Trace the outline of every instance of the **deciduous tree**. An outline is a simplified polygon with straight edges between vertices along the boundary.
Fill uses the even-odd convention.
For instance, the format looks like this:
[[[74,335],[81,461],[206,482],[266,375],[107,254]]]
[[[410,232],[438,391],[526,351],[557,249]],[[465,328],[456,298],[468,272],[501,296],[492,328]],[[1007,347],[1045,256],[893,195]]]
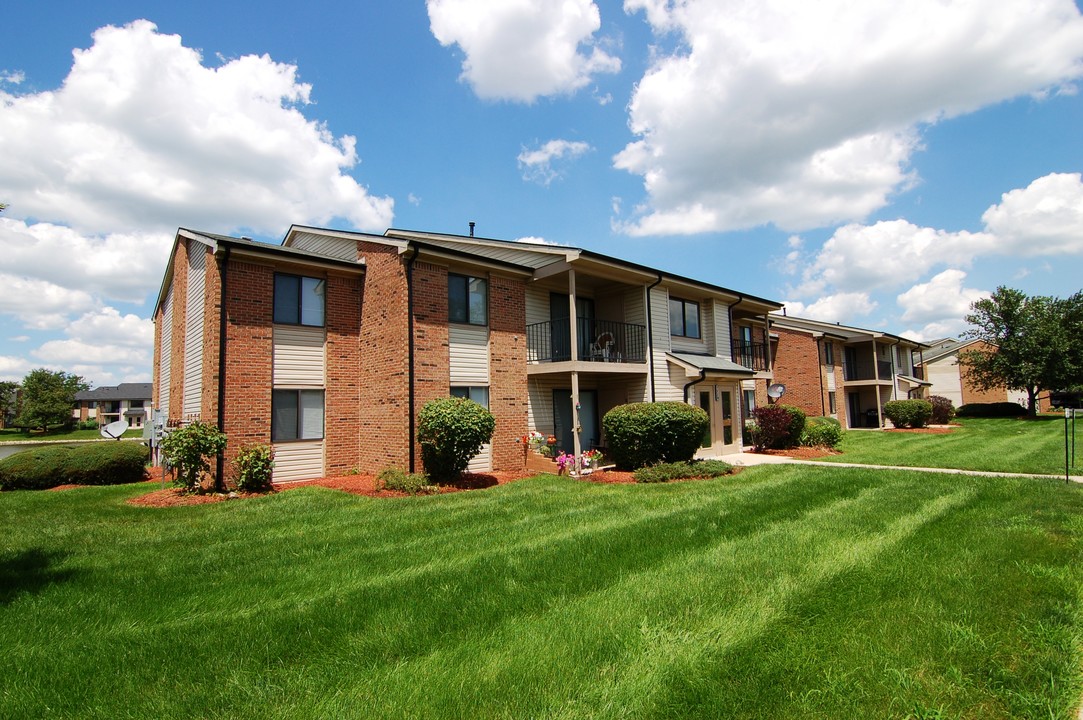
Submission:
[[[71,423],[75,394],[90,387],[80,376],[60,371],[55,371],[39,368],[30,372],[23,380],[22,387],[23,393],[20,414],[13,424],[23,427],[47,429],[51,426]]]

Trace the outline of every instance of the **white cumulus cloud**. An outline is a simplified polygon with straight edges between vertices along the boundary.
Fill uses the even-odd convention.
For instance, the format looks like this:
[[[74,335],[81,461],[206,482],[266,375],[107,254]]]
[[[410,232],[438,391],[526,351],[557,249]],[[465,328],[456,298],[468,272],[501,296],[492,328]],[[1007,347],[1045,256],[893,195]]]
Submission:
[[[524,148],[517,158],[518,164],[523,173],[523,178],[547,186],[554,180],[563,175],[563,168],[567,162],[588,152],[592,149],[588,143],[580,141],[572,141],[560,139],[553,139],[532,150]]]
[[[245,228],[276,234],[293,222],[326,223],[337,217],[360,229],[380,230],[390,225],[393,201],[372,195],[348,173],[358,162],[355,137],[335,137],[322,123],[307,119],[300,110],[310,102],[311,86],[298,80],[296,66],[274,62],[269,56],[243,56],[209,68],[197,51],[184,46],[179,36],[158,33],[155,25],[143,19],[122,27],[107,26],[95,31],[91,48],[75,50],[73,67],[60,89],[19,95],[0,91],[0,191],[10,206],[8,214],[66,224],[80,231],[92,234],[172,229],[182,225],[221,230]]]
[[[1080,173],[1066,174],[1055,173],[1037,179],[1025,188],[1003,193],[1001,203],[988,208],[982,217],[987,231],[1001,240],[1005,249],[1024,255],[1046,255],[1083,254],[1083,184]]]
[[[427,0],[431,31],[442,46],[458,45],[465,55],[461,79],[469,83],[479,97],[531,103],[540,97],[572,93],[586,86],[595,74],[619,72],[621,61],[604,51],[593,39],[601,24],[598,8],[592,0]]]
[[[813,302],[809,303],[793,300],[785,301],[784,306],[787,314],[795,316],[828,322],[840,322],[848,324],[854,324],[858,318],[864,317],[872,313],[877,308],[878,303],[871,299],[868,293],[860,292],[846,292],[824,296]]]
[[[638,84],[629,105],[630,127],[637,138],[614,157],[615,166],[642,177],[648,200],[634,217],[620,222],[620,229],[633,235],[676,234],[739,229],[770,223],[785,229],[799,230],[861,219],[887,204],[891,195],[916,181],[908,160],[920,147],[919,127],[1020,95],[1067,91],[1083,71],[1083,19],[1072,0],[1007,0],[997,3],[918,0],[904,4],[831,0],[823,2],[736,0],[624,0],[626,12],[643,11],[656,33],[677,35],[676,51],[660,52]]]

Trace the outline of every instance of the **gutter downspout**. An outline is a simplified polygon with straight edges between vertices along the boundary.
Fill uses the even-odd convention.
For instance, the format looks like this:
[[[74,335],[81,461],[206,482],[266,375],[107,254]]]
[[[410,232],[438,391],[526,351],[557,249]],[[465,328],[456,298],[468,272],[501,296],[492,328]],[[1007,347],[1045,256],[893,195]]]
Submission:
[[[415,452],[416,448],[415,389],[415,374],[414,370],[415,360],[414,315],[413,268],[419,253],[416,247],[412,244],[407,244],[407,250],[411,253],[406,266],[406,275],[408,310],[408,391],[409,463],[409,471],[412,475],[416,470]]]
[[[224,404],[226,380],[226,353],[227,314],[226,310],[227,294],[228,263],[230,258],[231,248],[227,244],[221,261],[220,272],[220,294],[219,353],[217,413],[217,423],[220,431],[225,433],[225,409]],[[218,454],[216,462],[216,475],[215,482],[217,491],[223,488],[224,459],[224,452]]]
[[[650,402],[656,402],[655,385],[655,379],[653,349],[654,351],[652,313],[651,290],[662,282],[663,277],[660,272],[656,281],[647,287],[645,292],[647,323],[647,356],[650,381]]]
[[[699,377],[692,380],[685,384],[683,388],[684,401],[687,405],[689,401],[688,392],[691,387],[702,382],[706,379],[706,369],[701,369]]]

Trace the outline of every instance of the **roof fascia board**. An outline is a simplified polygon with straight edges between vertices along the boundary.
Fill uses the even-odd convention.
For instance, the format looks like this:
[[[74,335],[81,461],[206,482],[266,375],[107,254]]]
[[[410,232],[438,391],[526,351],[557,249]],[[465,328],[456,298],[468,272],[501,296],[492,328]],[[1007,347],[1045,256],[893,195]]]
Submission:
[[[283,241],[282,246],[290,247],[297,235],[303,233],[348,240],[361,240],[405,249],[406,242],[389,238],[383,235],[351,231],[345,231],[293,224],[289,229]]]
[[[467,264],[499,271],[499,272],[528,277],[532,275],[534,269],[508,262],[487,258],[467,252],[454,250],[416,241],[412,243],[417,249],[419,259],[433,258]]]

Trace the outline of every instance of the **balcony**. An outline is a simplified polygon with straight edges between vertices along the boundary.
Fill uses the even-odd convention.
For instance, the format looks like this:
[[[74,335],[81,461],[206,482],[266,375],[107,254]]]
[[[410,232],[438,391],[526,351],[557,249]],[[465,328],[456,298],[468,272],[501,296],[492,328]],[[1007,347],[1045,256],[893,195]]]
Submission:
[[[646,360],[646,326],[589,318],[577,318],[578,360],[592,362],[641,363]],[[565,362],[571,360],[570,322],[565,318],[526,326],[528,362]]]
[[[745,367],[758,371],[766,371],[770,369],[768,361],[768,346],[763,343],[750,342],[737,339],[731,341],[732,359],[733,361]]]
[[[890,380],[892,376],[891,362],[883,360],[875,361],[848,361],[844,363],[844,377],[846,381],[877,380]]]

